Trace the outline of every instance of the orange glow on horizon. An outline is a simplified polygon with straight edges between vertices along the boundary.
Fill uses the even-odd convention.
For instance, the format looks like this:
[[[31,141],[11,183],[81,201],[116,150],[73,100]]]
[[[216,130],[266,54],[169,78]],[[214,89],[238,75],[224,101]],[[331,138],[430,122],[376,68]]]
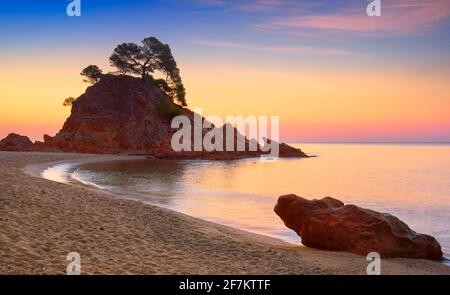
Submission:
[[[201,107],[204,115],[217,115],[224,118],[228,115],[280,115],[281,135],[289,139],[316,138],[320,140],[372,137],[377,138],[415,135],[425,135],[450,131],[450,109],[448,71],[427,73],[386,69],[333,71],[325,67],[319,70],[308,67],[296,70],[281,69],[270,66],[237,65],[225,63],[206,64],[193,59],[186,59],[190,62],[179,63],[188,94],[187,99],[190,108]],[[41,140],[44,133],[54,135],[62,126],[71,109],[62,105],[63,99],[69,96],[79,97],[88,85],[83,82],[79,73],[83,67],[105,57],[81,56],[53,56],[37,58],[2,60],[8,66],[0,68],[0,79],[2,83],[0,90],[0,138],[13,131]],[[106,71],[111,70],[104,63],[98,65]]]

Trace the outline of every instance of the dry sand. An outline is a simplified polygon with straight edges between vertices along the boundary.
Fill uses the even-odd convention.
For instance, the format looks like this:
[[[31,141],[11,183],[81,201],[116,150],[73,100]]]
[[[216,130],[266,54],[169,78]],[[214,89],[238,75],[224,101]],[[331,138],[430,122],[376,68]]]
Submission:
[[[54,161],[87,159],[98,160],[118,159],[120,156],[109,156],[66,154],[0,152],[0,274],[64,274],[67,266],[66,255],[73,250],[81,254],[81,274],[364,274],[368,263],[364,257],[348,253],[321,251],[294,245],[201,220],[168,210],[134,201],[122,199],[83,187],[59,183],[32,176],[28,173],[37,175],[40,169]],[[404,259],[384,259],[382,263],[382,274],[450,274],[450,267],[433,261]],[[23,167],[32,164],[36,166],[28,166],[25,173]]]

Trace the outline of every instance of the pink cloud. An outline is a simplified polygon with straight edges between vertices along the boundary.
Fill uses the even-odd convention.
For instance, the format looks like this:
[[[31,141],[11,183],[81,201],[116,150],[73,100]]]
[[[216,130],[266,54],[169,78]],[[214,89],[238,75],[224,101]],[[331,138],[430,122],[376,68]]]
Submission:
[[[367,54],[354,52],[340,49],[330,48],[322,48],[310,46],[294,47],[282,46],[278,47],[272,46],[260,46],[241,43],[237,43],[220,41],[212,41],[203,40],[193,42],[198,45],[223,48],[244,50],[248,50],[266,52],[288,54],[296,54],[312,56],[344,56],[363,57],[367,57]]]
[[[294,0],[242,0],[238,1],[222,0],[198,0],[201,4],[208,5],[218,7],[235,11],[242,11],[252,13],[268,13],[273,12],[278,10],[285,11],[296,11],[303,10],[306,8],[315,6],[321,1],[311,1],[313,2]]]
[[[283,2],[279,0],[257,0],[255,1],[244,2],[235,6],[236,9],[246,11],[257,12],[261,12],[270,11],[279,6]]]
[[[277,29],[313,30],[326,31],[336,31],[366,34],[375,34],[380,33],[387,34],[411,34],[429,31],[445,20],[450,16],[450,0],[409,1],[405,0],[398,0],[393,2],[382,1],[382,15],[379,17],[369,17],[366,13],[366,3],[361,1],[364,5],[358,7],[349,8],[339,13],[283,17],[269,22],[263,25],[268,28]]]

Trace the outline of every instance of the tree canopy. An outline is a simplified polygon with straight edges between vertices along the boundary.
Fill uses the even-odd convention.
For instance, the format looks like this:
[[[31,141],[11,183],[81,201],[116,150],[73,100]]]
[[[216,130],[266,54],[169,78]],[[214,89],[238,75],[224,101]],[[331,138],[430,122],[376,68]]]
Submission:
[[[70,97],[66,98],[63,102],[63,106],[72,106],[73,102],[75,102],[76,98],[72,97]]]
[[[166,77],[165,81],[169,89],[165,89],[166,93],[183,106],[187,105],[185,98],[186,94],[180,74],[180,71],[173,56],[169,44],[164,44],[154,37],[149,37],[142,40],[140,45],[133,43],[122,43],[115,48],[110,58],[111,65],[117,68],[120,73],[140,76],[142,80],[154,80],[151,74],[157,71],[161,72]]]
[[[95,65],[90,65],[85,68],[84,68],[80,74],[81,75],[84,77],[83,81],[89,83],[94,84],[98,82],[103,74],[102,70],[97,66]]]

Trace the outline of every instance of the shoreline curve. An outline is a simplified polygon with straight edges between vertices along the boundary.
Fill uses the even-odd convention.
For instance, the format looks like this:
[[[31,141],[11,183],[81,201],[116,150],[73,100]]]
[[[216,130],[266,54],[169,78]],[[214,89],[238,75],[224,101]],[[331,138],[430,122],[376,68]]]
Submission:
[[[37,169],[63,161],[72,161],[90,157],[98,160],[101,156],[84,154],[0,152],[0,240],[2,247],[0,266],[0,274],[63,274],[66,268],[65,256],[74,250],[81,254],[83,274],[365,274],[367,265],[365,257],[350,253],[323,251],[293,245],[271,238],[216,224],[170,210],[126,199],[120,199],[101,192],[83,187],[63,184],[36,177]],[[419,259],[382,259],[382,274],[450,274],[450,267],[437,262]]]

